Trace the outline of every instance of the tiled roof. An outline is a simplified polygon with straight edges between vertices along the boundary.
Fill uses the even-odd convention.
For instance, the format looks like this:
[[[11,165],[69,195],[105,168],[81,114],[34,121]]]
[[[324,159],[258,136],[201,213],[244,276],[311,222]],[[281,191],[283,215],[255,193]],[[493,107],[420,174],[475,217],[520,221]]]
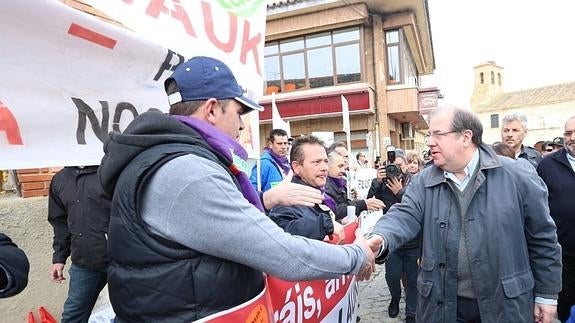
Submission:
[[[571,83],[566,83],[530,89],[512,92],[503,93],[495,97],[490,101],[479,106],[475,110],[482,111],[497,110],[517,107],[539,105],[546,105],[569,101],[575,102],[575,82],[569,82]]]

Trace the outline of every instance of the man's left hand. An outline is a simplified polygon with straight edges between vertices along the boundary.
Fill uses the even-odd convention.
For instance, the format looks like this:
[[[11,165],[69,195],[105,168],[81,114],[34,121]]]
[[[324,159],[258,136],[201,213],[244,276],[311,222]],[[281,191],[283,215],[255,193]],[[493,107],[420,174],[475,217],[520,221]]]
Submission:
[[[553,322],[556,313],[557,307],[556,305],[549,305],[537,303],[535,303],[534,306],[534,322],[549,323]]]

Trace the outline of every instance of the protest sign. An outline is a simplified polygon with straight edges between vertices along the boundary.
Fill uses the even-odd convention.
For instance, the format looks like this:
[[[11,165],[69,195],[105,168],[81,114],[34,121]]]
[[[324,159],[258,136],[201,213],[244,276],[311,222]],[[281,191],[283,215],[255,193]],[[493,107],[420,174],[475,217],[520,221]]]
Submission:
[[[164,2],[176,7],[180,1],[105,1],[111,4],[133,3],[134,7],[146,3],[146,15],[157,15],[156,30],[163,30],[165,17],[164,10],[177,10],[181,16],[185,12],[190,21],[204,22],[193,27],[196,36],[181,42],[182,46],[169,47],[137,32],[100,20],[93,16],[67,6],[59,1],[42,1],[22,0],[4,3],[0,12],[0,38],[3,44],[0,59],[3,74],[0,83],[0,169],[13,169],[75,165],[98,165],[103,155],[103,142],[107,139],[109,130],[121,131],[138,115],[151,109],[167,112],[168,104],[163,86],[164,80],[169,77],[177,64],[192,56],[205,55],[220,58],[233,70],[247,95],[257,102],[262,91],[262,80],[261,76],[265,19],[265,3],[251,16],[237,16],[234,10],[226,10],[219,2],[189,1],[179,9],[166,9]],[[256,113],[251,113],[241,142],[251,157],[259,155],[259,128]],[[228,31],[235,34],[226,34],[213,23],[208,23],[204,14],[209,14],[211,21],[228,22]],[[200,10],[191,10],[185,6],[200,6]],[[176,20],[182,29],[182,20]]]

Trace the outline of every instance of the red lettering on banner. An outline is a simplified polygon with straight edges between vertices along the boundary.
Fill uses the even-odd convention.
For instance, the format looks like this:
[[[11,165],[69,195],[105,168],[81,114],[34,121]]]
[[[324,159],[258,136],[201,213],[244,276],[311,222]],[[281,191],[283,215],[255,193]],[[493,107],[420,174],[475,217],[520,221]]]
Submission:
[[[215,32],[215,24],[220,22],[215,20],[211,1],[201,1],[201,6],[203,22],[206,38],[217,48],[226,53],[232,53],[237,46],[241,46],[239,59],[240,63],[247,65],[248,59],[254,60],[257,74],[262,76],[262,68],[258,52],[258,46],[262,43],[264,38],[261,33],[251,34],[251,25],[249,20],[243,19],[243,32],[241,36],[241,44],[238,44],[238,17],[234,14],[228,11],[228,38],[226,41],[223,36],[218,37]],[[166,4],[166,0],[149,0],[145,13],[149,16],[157,19],[162,14],[169,14],[170,17],[180,22],[183,26],[187,34],[197,39],[198,37],[187,12],[184,7],[180,4],[181,0],[171,0],[171,6]],[[133,0],[124,0],[131,4]]]
[[[222,50],[227,53],[232,52],[235,46],[237,34],[237,16],[236,16],[228,12],[229,22],[229,38],[227,43],[221,42],[216,36],[214,32],[214,21],[212,12],[210,4],[202,1],[202,10],[204,21],[204,26],[208,39],[218,48]],[[245,64],[245,60],[241,62]]]
[[[74,23],[69,26],[68,34],[78,37],[107,48],[112,49],[116,46],[117,41],[111,38],[106,36]]]
[[[197,37],[195,32],[191,23],[188,15],[184,8],[179,4],[181,2],[178,0],[172,0],[175,10],[169,10],[164,4],[165,0],[151,0],[146,10],[146,14],[157,19],[161,13],[166,14],[170,12],[171,17],[179,21],[183,24],[185,30],[190,36]]]
[[[259,57],[258,53],[257,46],[261,41],[262,37],[260,33],[258,33],[250,39],[250,23],[246,20],[244,23],[244,29],[240,57],[240,61],[244,64],[246,64],[248,52],[252,52],[254,61],[256,63],[256,67],[258,75],[262,75],[258,57]]]
[[[18,124],[16,119],[12,113],[9,108],[0,101],[0,131],[4,131],[6,134],[7,140],[10,145],[23,145],[23,142],[20,133]]]

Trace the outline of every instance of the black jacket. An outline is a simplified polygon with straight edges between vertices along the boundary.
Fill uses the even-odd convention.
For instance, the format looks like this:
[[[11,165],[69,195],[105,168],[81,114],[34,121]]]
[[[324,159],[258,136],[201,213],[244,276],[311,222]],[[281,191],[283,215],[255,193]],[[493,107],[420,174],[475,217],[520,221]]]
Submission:
[[[293,235],[303,236],[311,239],[322,240],[328,235],[333,234],[334,230],[333,221],[330,215],[331,210],[325,205],[320,206],[316,204],[314,207],[300,206],[276,206],[271,209],[268,215],[272,220],[287,232]],[[295,175],[291,182],[299,184],[308,185]]]
[[[408,172],[406,172],[401,179],[401,182],[403,187],[396,196],[386,185],[384,185],[384,181],[379,182],[376,177],[373,179],[367,197],[368,198],[374,197],[382,201],[386,205],[382,212],[385,214],[393,204],[400,202],[403,195],[405,191],[407,186],[411,180],[412,174]]]
[[[530,162],[533,166],[535,168],[537,168],[542,158],[541,154],[535,149],[529,146],[526,146],[522,145],[520,155],[519,153],[518,158],[523,158]]]
[[[562,252],[567,255],[575,258],[575,223],[573,201],[575,189],[575,174],[566,156],[566,150],[563,148],[542,159],[537,169],[539,175],[547,185],[548,191],[548,199],[550,214],[556,224],[557,228],[558,240],[562,247]]]
[[[10,297],[19,293],[27,286],[29,269],[29,263],[25,253],[14,244],[9,237],[4,234],[0,233],[0,298]]]
[[[367,196],[369,198],[374,196],[385,204],[385,208],[383,210],[384,215],[388,211],[391,206],[397,203],[400,203],[403,195],[405,191],[411,180],[412,175],[410,172],[406,172],[401,179],[403,187],[396,196],[384,183],[384,181],[379,182],[376,177],[373,180],[370,189]],[[420,244],[420,240],[419,236],[405,244],[400,248],[406,249],[417,248]]]
[[[347,206],[355,206],[356,215],[359,216],[361,212],[366,211],[367,207],[365,200],[350,200],[346,197],[348,196],[346,187],[341,188],[337,185],[333,177],[328,176],[325,188],[325,193],[329,195],[336,203],[336,209],[335,213],[336,217],[336,220],[340,220],[347,216]]]
[[[53,247],[53,263],[65,263],[67,258],[71,255],[71,261],[76,265],[89,269],[96,270],[105,268],[109,263],[107,252],[107,236],[110,212],[110,200],[101,187],[97,174],[98,166],[89,166],[84,168],[76,167],[66,167],[60,171],[53,177],[50,187],[49,197],[48,220],[53,227],[54,232]]]
[[[113,132],[105,146],[105,154],[99,172],[104,188],[114,196],[112,206],[109,238],[111,263],[108,280],[111,302],[119,322],[191,322],[242,303],[256,296],[264,288],[263,272],[231,261],[204,254],[151,233],[139,214],[140,202],[144,188],[157,169],[173,158],[187,154],[193,154],[215,161],[227,170],[230,163],[210,148],[196,131],[173,118],[157,112],[146,112],[135,119],[122,134]]]

